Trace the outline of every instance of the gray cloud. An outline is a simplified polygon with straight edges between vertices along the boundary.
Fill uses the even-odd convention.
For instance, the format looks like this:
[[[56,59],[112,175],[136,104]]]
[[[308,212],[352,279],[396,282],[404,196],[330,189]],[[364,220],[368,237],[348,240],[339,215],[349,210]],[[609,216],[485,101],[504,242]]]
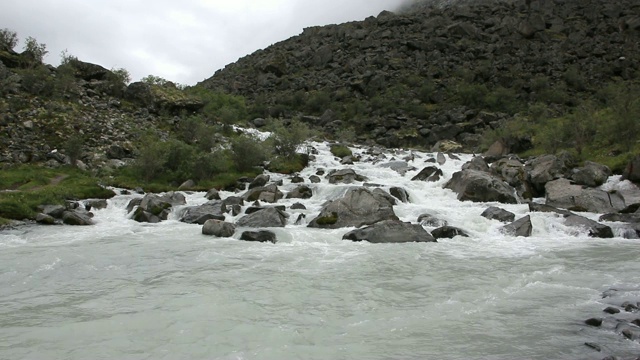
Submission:
[[[300,33],[304,27],[360,20],[386,9],[393,10],[405,0],[184,0],[179,2],[171,0],[21,0],[2,4],[0,8],[0,28],[8,28],[18,32],[21,39],[31,36],[46,44],[49,53],[45,60],[55,65],[59,63],[61,51],[65,49],[82,60],[100,64],[108,68],[123,67],[129,70],[134,80],[152,74],[180,83],[193,84],[210,76],[217,70],[243,56]]]

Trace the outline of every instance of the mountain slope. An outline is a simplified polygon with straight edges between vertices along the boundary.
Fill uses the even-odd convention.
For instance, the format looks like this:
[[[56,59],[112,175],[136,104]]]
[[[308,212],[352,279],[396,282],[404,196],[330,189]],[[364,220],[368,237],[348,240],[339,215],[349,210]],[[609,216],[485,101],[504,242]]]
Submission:
[[[199,85],[244,96],[256,110],[254,116],[294,117],[304,115],[302,119],[334,132],[343,132],[345,128],[353,127],[360,140],[372,140],[387,146],[430,146],[442,139],[458,140],[472,150],[479,145],[479,134],[486,128],[500,126],[500,121],[516,113],[523,113],[533,104],[539,103],[558,113],[565,112],[613,81],[628,81],[637,77],[639,66],[640,5],[636,1],[624,0],[613,3],[593,0],[533,1],[528,7],[524,2],[486,1],[479,4],[463,4],[434,7],[420,3],[397,14],[386,12],[362,21],[304,29],[303,33],[245,57],[219,71]]]

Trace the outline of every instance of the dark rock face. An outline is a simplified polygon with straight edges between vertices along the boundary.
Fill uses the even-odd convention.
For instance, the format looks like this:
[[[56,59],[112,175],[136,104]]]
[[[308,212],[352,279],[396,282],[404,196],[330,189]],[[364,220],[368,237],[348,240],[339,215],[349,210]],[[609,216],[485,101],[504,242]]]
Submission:
[[[220,220],[214,219],[210,219],[205,222],[202,229],[202,234],[207,235],[218,237],[230,237],[234,235],[236,229],[234,224],[228,223]]]
[[[435,242],[436,240],[426,231],[420,225],[402,222],[395,220],[386,220],[364,228],[351,231],[343,236],[343,240],[360,241],[367,241],[373,243],[396,243],[419,242]]]
[[[623,197],[616,193],[608,193],[601,190],[589,188],[584,188],[581,186],[571,184],[569,180],[565,179],[558,179],[547,183],[545,187],[546,191],[546,204],[556,207],[564,208],[575,211],[586,211],[598,213],[607,213],[616,212],[626,207]]]
[[[268,231],[262,230],[264,231],[246,231],[241,234],[240,240],[255,242],[269,242],[274,244],[278,241],[274,232]]]
[[[513,222],[515,219],[515,214],[500,208],[491,206],[487,209],[480,215],[486,218],[496,220],[503,222]]]
[[[452,179],[446,183],[444,187],[452,190],[458,194],[458,200],[463,201],[486,202],[495,202],[509,203],[513,204],[518,203],[515,193],[516,190],[497,177],[491,174],[474,170],[464,170],[459,172],[454,173]]]
[[[469,237],[469,235],[463,230],[459,228],[450,226],[442,226],[442,227],[435,229],[431,231],[431,235],[436,239],[447,238],[453,238],[456,236]]]
[[[249,189],[253,189],[259,187],[263,187],[268,183],[270,179],[270,175],[261,174],[256,177],[249,185]]]
[[[340,199],[334,200],[325,205],[318,216],[310,222],[309,227],[326,228],[359,227],[376,223],[385,220],[398,220],[393,210],[394,202],[389,200],[387,196],[372,191],[363,187],[349,189],[346,194]]]
[[[532,224],[529,216],[526,216],[512,223],[501,228],[502,232],[508,235],[519,237],[527,237],[531,236],[532,230]]]
[[[260,228],[271,227],[284,227],[286,224],[288,215],[280,210],[273,208],[264,208],[264,209],[245,216],[237,220],[236,225],[240,227]]]

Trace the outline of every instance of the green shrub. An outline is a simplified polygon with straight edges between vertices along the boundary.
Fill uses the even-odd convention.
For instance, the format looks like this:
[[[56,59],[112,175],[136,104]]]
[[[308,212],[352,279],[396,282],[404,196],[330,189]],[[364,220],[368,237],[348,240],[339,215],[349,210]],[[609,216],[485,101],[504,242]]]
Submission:
[[[247,135],[241,135],[232,140],[231,144],[232,158],[234,164],[237,170],[241,172],[251,171],[257,166],[261,165],[267,159],[269,154],[264,143],[257,138]]]
[[[333,144],[330,148],[331,153],[335,156],[339,158],[343,158],[347,156],[351,156],[352,155],[352,151],[347,146],[338,144]]]
[[[300,121],[292,120],[288,124],[282,121],[271,121],[269,128],[272,132],[269,140],[273,147],[274,152],[277,156],[293,158],[301,145],[311,137],[312,133],[308,126]]]
[[[16,32],[5,28],[0,30],[0,50],[4,50],[2,48],[9,50],[10,50],[14,49],[18,42],[18,37]]]
[[[30,65],[34,67],[42,64],[44,57],[48,52],[44,43],[38,43],[36,39],[32,37],[28,37],[25,41],[24,50],[25,54],[29,57]]]

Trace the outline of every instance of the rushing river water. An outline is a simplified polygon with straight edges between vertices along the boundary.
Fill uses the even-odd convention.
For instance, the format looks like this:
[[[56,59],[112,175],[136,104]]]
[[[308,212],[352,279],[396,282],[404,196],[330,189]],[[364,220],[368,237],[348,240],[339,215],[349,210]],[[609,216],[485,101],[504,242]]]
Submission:
[[[314,198],[303,201],[308,210],[290,210],[290,226],[276,230],[278,244],[251,243],[229,238],[214,238],[201,235],[201,226],[184,224],[173,219],[157,224],[141,224],[128,219],[125,206],[134,195],[118,196],[110,200],[107,209],[94,211],[96,226],[30,226],[0,233],[0,359],[599,359],[612,354],[625,358],[640,354],[640,342],[627,340],[617,332],[587,327],[583,320],[602,315],[602,309],[620,299],[602,298],[602,293],[614,287],[635,300],[640,296],[640,240],[588,238],[585,233],[565,226],[553,213],[531,213],[534,234],[528,238],[515,238],[499,233],[500,222],[479,216],[488,205],[497,205],[515,213],[517,218],[529,214],[527,205],[483,204],[457,201],[454,193],[441,187],[470,156],[448,161],[442,168],[445,176],[437,183],[409,181],[418,170],[402,175],[372,162],[361,162],[351,166],[372,183],[405,187],[413,201],[393,208],[401,220],[415,222],[419,214],[430,212],[471,233],[469,238],[440,239],[438,243],[388,244],[357,243],[340,240],[349,229],[321,230],[293,224],[301,212],[311,221],[326,200],[340,197],[350,185],[313,184]],[[306,179],[320,168],[344,168],[329,153],[327,144],[313,144],[321,151],[313,165],[301,174]],[[430,154],[418,153],[410,164],[421,170]],[[281,189],[286,192],[294,187],[287,178],[272,173],[272,180],[285,179]],[[202,192],[187,195],[190,204],[205,203]],[[599,344],[601,353],[584,345],[586,341]],[[281,200],[287,206],[301,200]]]

